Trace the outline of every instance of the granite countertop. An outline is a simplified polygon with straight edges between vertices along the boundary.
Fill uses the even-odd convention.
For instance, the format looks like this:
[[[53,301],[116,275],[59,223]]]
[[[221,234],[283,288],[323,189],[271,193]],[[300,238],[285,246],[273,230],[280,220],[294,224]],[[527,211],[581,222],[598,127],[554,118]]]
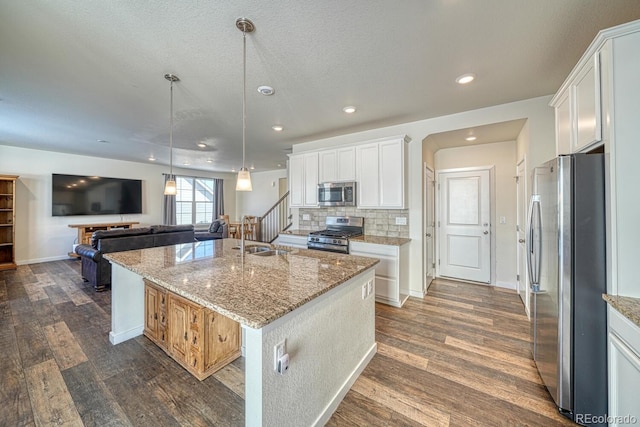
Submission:
[[[277,256],[260,256],[249,254],[242,257],[237,246],[239,241],[235,239],[215,240],[105,254],[104,258],[196,303],[216,311],[246,326],[259,329],[377,264],[377,259],[312,250],[289,248],[289,254]],[[246,241],[247,246],[260,243]]]
[[[627,297],[605,294],[602,295],[603,299],[623,315],[640,327],[640,298]]]
[[[351,238],[349,239],[353,241],[358,241],[366,243],[395,246],[401,246],[411,241],[411,238],[391,237],[384,236],[366,235]],[[306,237],[313,230],[294,230],[288,230],[280,234],[286,235],[290,235],[302,237]]]

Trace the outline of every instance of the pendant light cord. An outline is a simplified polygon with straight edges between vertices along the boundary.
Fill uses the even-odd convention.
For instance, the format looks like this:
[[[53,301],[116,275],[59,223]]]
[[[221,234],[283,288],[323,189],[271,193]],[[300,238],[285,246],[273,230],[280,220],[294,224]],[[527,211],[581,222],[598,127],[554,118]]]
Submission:
[[[243,30],[243,131],[242,135],[243,141],[242,150],[243,148],[242,158],[243,156],[242,163],[242,168],[245,169],[245,144],[246,122],[246,32],[247,31]]]
[[[172,167],[173,151],[173,147],[172,149],[173,143],[173,84],[174,82],[172,78],[170,81],[170,176],[169,180],[173,179]]]

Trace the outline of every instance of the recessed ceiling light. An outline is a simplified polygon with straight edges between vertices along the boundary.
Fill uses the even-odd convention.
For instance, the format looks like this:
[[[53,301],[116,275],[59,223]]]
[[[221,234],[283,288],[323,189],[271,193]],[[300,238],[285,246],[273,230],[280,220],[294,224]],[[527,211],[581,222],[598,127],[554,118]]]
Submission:
[[[183,164],[185,166],[189,166],[190,164],[190,162],[188,161],[184,161]]]
[[[277,132],[280,132],[284,130],[282,129],[284,129],[282,125],[275,125],[271,127],[273,128],[272,129]]]
[[[281,164],[277,164],[278,167],[282,167],[282,165]]]
[[[102,143],[109,143],[109,141],[101,139],[98,139],[97,142]]]
[[[456,78],[456,83],[461,84],[467,84],[471,82],[476,78],[475,74],[471,73],[466,73],[468,74],[464,74]]]
[[[343,108],[343,111],[348,114],[352,114],[353,113],[357,110],[356,107],[352,106],[347,106]]]
[[[236,172],[236,169],[234,168],[231,169],[232,172]]]
[[[154,161],[157,159],[153,156],[151,156],[147,159],[150,161]]]
[[[476,139],[476,137],[474,136],[469,136],[464,139],[467,141],[475,141]]]
[[[250,168],[250,170],[255,170],[255,166],[251,165]]]
[[[213,163],[213,160],[211,159],[207,159],[206,162],[209,163]]]
[[[198,142],[200,143],[197,143],[197,146],[201,148],[204,148],[208,146],[204,143],[202,142]]]
[[[261,94],[265,96],[270,96],[274,94],[276,92],[275,91],[272,87],[264,85],[262,85],[257,88],[257,91]]]

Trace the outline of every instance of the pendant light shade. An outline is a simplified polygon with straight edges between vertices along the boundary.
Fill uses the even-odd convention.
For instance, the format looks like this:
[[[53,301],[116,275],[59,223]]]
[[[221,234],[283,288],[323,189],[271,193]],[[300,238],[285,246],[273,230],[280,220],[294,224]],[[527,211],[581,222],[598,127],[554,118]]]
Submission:
[[[238,173],[236,187],[236,191],[252,191],[252,185],[251,181],[250,172],[246,168],[242,168]]]
[[[177,75],[169,74],[165,74],[164,76],[170,83],[170,170],[169,179],[165,181],[164,195],[177,195],[177,188],[176,184],[175,177],[172,172],[173,156],[173,83],[180,80]]]
[[[236,187],[236,191],[252,191],[251,177],[249,172],[245,165],[246,113],[246,34],[254,31],[255,27],[253,23],[248,18],[238,18],[236,21],[236,27],[243,32],[243,113],[242,144],[243,157],[242,166],[238,173]]]

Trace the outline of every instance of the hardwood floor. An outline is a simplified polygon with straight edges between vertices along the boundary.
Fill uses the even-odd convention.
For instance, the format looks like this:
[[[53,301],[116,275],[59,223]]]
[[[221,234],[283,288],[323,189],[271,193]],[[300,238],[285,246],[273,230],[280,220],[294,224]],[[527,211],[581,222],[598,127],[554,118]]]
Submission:
[[[68,260],[21,266],[15,271],[0,271],[0,425],[13,426],[31,425],[142,426],[178,425],[183,426],[238,426],[244,424],[244,367],[242,357],[201,383],[194,378],[147,339],[141,336],[113,347],[108,340],[110,325],[110,292],[97,293],[80,278],[78,260]],[[440,280],[433,283],[425,300],[410,298],[402,309],[376,304],[376,337],[379,345],[377,354],[351,389],[327,425],[332,426],[410,426],[431,425],[534,426],[575,425],[558,414],[536,371],[530,356],[529,325],[518,297],[514,292],[476,285]]]

